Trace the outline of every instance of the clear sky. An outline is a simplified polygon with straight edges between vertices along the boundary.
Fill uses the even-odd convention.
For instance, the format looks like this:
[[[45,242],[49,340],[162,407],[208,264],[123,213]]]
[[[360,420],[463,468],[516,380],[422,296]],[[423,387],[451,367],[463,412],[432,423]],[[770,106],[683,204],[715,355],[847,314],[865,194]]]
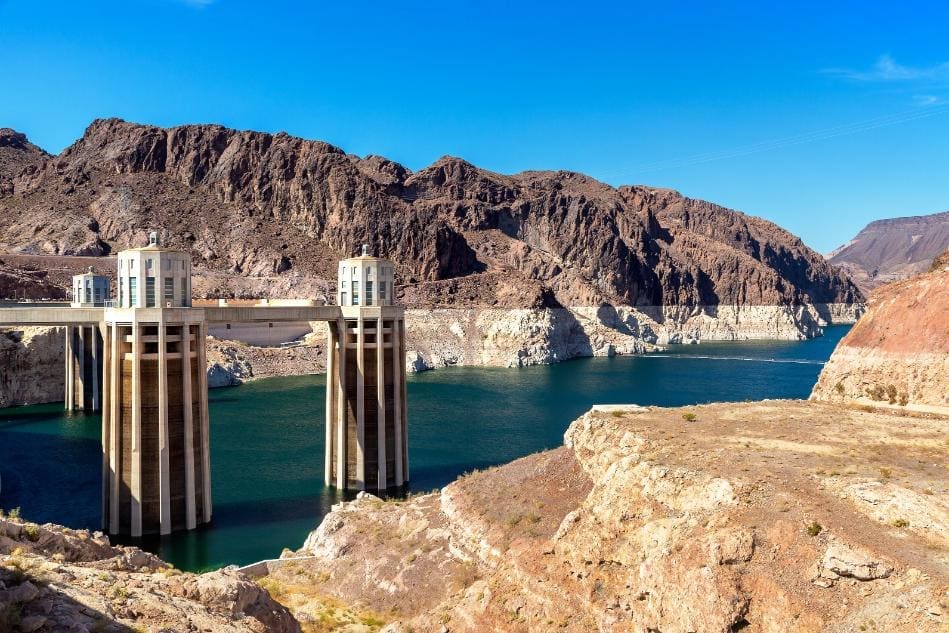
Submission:
[[[849,238],[871,219],[949,210],[949,2],[816,1],[522,2],[465,1],[415,2],[241,2],[234,0],[126,0],[122,2],[0,0],[0,126],[14,127],[54,154],[76,139],[93,118],[110,116],[161,125],[208,122],[325,140],[357,155],[382,154],[416,170],[449,153],[503,174],[529,169],[576,169],[612,184],[646,184],[666,187],[773,220],[824,253]]]

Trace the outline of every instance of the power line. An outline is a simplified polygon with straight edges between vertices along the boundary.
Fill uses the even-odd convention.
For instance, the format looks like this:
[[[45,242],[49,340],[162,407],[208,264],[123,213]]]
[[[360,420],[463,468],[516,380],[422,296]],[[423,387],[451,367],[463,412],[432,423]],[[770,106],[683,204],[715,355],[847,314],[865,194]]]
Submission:
[[[923,110],[915,110],[896,113],[862,121],[825,128],[799,134],[727,149],[696,154],[677,159],[669,159],[645,163],[639,166],[600,174],[608,180],[611,176],[621,176],[634,172],[638,173],[664,170],[701,164],[714,161],[740,157],[761,152],[774,150],[820,140],[824,140],[931,117],[949,112],[949,104]]]

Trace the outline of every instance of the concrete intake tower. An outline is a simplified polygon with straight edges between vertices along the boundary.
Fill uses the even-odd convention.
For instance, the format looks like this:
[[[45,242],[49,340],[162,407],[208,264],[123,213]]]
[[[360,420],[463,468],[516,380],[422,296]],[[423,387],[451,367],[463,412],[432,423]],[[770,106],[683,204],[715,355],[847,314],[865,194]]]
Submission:
[[[394,305],[393,263],[388,260],[369,256],[367,247],[363,246],[363,255],[340,261],[336,300],[341,312],[335,322],[330,322],[327,346],[327,373],[325,484],[342,489],[383,491],[402,488],[409,481],[404,350],[404,309]]]
[[[103,519],[108,532],[136,537],[146,534],[166,534],[183,529],[192,529],[211,520],[211,487],[205,350],[206,326],[203,310],[191,310],[191,262],[187,253],[163,249],[153,233],[148,246],[118,253],[117,305],[104,309],[104,339],[103,371],[108,375],[102,397],[103,489]]]

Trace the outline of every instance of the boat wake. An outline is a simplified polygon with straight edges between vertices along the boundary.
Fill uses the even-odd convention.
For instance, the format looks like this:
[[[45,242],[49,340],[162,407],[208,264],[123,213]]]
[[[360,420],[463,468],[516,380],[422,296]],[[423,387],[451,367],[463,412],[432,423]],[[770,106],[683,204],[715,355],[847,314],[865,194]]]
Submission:
[[[785,359],[724,356],[682,354],[645,354],[641,358],[666,358],[689,359],[715,360],[730,361],[759,362],[770,363],[797,364],[824,365],[824,361],[813,360],[809,359]]]

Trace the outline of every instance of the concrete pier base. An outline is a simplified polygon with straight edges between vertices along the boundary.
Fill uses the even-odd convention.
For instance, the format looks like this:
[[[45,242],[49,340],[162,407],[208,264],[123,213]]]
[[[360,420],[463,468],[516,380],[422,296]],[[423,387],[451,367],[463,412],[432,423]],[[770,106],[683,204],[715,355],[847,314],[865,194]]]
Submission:
[[[407,437],[405,401],[405,368],[402,359],[404,320],[402,307],[394,306],[374,307],[342,307],[343,317],[330,323],[327,345],[326,456],[325,479],[326,485],[348,490],[384,491],[404,487],[408,482]]]
[[[103,528],[110,533],[137,537],[148,534],[168,534],[174,531],[192,529],[211,520],[209,433],[206,376],[204,356],[206,327],[202,311],[180,308],[156,308],[132,310],[107,309],[104,327],[108,358],[107,393],[103,409]]]
[[[103,343],[98,324],[79,324],[65,326],[65,410],[70,411],[80,410],[94,412],[101,410],[103,374]]]

